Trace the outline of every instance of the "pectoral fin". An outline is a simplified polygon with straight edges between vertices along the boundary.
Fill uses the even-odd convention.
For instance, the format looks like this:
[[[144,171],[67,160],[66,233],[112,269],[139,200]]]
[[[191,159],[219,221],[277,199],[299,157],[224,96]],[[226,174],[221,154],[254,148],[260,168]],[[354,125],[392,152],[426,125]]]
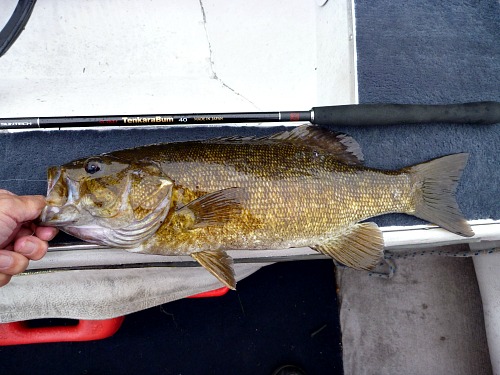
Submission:
[[[331,257],[337,261],[349,267],[360,270],[369,270],[375,267],[379,261],[383,258],[384,243],[382,233],[376,224],[371,223],[354,224],[338,235],[322,243],[312,247],[313,249]]]
[[[231,257],[227,255],[224,251],[203,251],[201,252],[194,253],[190,255],[197,261],[220,281],[230,289],[235,290],[236,288],[236,283],[234,275],[233,265],[233,261]]]
[[[192,229],[213,225],[219,225],[225,223],[233,217],[241,213],[241,202],[244,197],[244,190],[240,188],[229,188],[226,189],[207,194],[189,203],[185,206],[178,210],[178,214],[188,214],[192,216],[194,221]]]

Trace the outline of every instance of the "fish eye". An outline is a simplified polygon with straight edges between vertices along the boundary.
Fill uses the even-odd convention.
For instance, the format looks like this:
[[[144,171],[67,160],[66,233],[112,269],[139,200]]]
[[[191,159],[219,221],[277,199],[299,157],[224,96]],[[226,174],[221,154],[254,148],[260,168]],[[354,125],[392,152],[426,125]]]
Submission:
[[[90,159],[85,162],[84,167],[85,171],[90,174],[93,174],[101,170],[102,168],[102,163],[98,160],[94,159]]]

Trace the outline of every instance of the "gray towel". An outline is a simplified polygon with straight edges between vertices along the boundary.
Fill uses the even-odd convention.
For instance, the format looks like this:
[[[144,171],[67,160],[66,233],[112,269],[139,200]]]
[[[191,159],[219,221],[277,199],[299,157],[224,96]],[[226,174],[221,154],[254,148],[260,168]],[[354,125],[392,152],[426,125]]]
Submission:
[[[202,267],[180,267],[178,268],[152,268],[142,269],[69,271],[50,273],[45,273],[14,277],[7,286],[0,288],[0,323],[44,318],[104,319],[120,316],[214,289],[221,288],[222,284]],[[235,264],[236,279],[240,280],[267,264]]]

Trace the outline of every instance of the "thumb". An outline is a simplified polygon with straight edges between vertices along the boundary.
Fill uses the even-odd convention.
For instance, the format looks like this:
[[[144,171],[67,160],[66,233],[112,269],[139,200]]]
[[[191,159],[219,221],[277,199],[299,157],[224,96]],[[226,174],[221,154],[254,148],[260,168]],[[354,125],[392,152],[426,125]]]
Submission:
[[[18,196],[8,192],[0,191],[0,215],[4,215],[14,220],[18,223],[34,220],[40,215],[41,211],[46,204],[44,197],[40,195],[28,196]]]

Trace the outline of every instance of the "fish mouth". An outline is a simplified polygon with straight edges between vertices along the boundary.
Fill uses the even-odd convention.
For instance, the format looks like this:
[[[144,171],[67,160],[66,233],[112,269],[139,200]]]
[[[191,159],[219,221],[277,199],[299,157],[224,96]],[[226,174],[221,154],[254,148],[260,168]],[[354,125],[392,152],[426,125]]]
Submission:
[[[41,226],[68,226],[77,222],[77,218],[79,213],[78,209],[74,205],[60,206],[54,206],[48,205],[44,207],[39,218]]]
[[[62,171],[59,167],[52,166],[47,169],[47,195],[49,195],[52,190],[59,179]]]
[[[76,223],[79,215],[79,211],[75,204],[75,199],[78,195],[78,188],[77,184],[65,175],[63,168],[59,167],[49,167],[47,171],[47,206],[43,209],[39,219],[41,225],[48,226],[55,226],[60,227]]]

